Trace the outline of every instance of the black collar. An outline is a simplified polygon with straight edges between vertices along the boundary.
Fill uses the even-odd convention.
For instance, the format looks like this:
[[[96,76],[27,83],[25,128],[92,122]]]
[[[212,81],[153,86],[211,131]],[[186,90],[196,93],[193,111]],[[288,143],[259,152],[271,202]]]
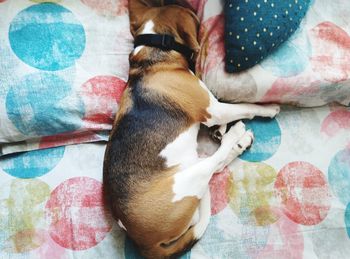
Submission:
[[[182,54],[186,57],[190,64],[190,66],[192,66],[194,61],[195,51],[194,51],[185,45],[179,43],[175,41],[175,39],[172,35],[162,34],[141,34],[136,36],[134,41],[134,45],[135,49],[137,46],[146,45],[144,46],[154,47],[167,51],[173,50],[178,52]]]

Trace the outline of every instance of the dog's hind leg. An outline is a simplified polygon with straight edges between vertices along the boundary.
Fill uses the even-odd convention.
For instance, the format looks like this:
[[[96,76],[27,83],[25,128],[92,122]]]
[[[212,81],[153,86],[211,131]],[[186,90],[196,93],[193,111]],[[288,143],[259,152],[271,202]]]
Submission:
[[[253,134],[249,131],[245,131],[245,126],[242,122],[238,122],[223,136],[221,145],[217,151],[210,157],[206,158],[186,169],[175,173],[174,178],[173,191],[174,195],[172,201],[175,202],[179,201],[188,196],[195,196],[199,199],[201,199],[207,190],[209,182],[213,174],[221,170],[235,158],[243,152],[246,148],[250,146],[253,140]]]

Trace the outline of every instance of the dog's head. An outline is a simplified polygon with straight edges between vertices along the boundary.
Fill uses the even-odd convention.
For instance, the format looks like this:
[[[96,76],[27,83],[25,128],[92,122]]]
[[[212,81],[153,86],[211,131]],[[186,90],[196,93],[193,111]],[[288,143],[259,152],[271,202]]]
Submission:
[[[130,0],[129,3],[130,27],[131,33],[135,36],[142,32],[146,23],[150,20],[154,24],[152,30],[157,34],[169,34],[174,36],[176,41],[187,46],[195,51],[199,51],[198,35],[199,25],[199,21],[192,8],[185,0]]]

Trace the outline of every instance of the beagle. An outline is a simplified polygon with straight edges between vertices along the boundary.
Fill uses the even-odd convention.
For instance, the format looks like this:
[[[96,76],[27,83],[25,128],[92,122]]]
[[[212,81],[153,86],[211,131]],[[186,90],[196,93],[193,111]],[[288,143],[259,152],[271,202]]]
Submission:
[[[219,102],[207,88],[189,69],[191,62],[188,48],[196,53],[199,49],[197,38],[199,22],[193,11],[183,5],[183,1],[173,1],[181,4],[162,5],[162,0],[129,0],[131,33],[141,45],[137,44],[129,57],[130,65],[129,77],[126,90],[123,95],[106,150],[103,171],[104,194],[113,216],[134,242],[142,255],[148,258],[174,258],[192,247],[204,233],[210,219],[210,194],[208,184],[213,174],[220,171],[253,143],[253,133],[246,130],[243,122],[238,122],[226,132],[226,123],[256,116],[273,117],[279,112],[279,105],[230,104]],[[213,155],[204,159],[199,158],[197,152],[197,135],[201,123],[207,126],[220,125],[219,131],[222,135],[220,147]],[[158,42],[148,44],[143,35],[171,37],[163,40],[172,42],[170,47]]]

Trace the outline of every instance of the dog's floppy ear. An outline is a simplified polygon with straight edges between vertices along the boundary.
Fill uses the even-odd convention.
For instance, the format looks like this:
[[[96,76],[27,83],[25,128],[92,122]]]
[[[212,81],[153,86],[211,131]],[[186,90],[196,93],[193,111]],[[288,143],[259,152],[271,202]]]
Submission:
[[[198,34],[200,22],[197,16],[191,11],[187,9],[185,10],[192,15],[190,20],[187,15],[184,19],[180,19],[179,23],[177,26],[177,28],[179,35],[184,42],[186,44],[197,53],[200,49],[200,45],[198,39]]]
[[[144,22],[144,15],[149,9],[149,8],[153,6],[154,1],[148,0],[129,0],[128,6],[129,10],[130,30],[133,36],[135,36],[135,33],[140,27]]]

